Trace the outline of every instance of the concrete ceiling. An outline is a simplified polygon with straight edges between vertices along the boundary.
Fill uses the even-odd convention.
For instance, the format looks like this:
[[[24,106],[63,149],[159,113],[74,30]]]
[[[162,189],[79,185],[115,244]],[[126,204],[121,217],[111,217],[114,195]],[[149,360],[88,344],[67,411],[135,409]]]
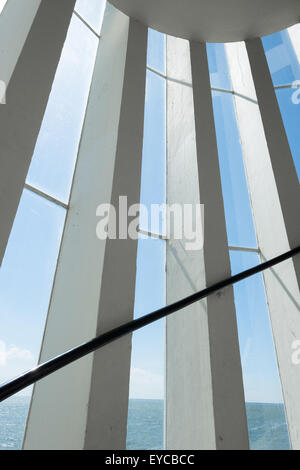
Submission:
[[[128,15],[159,31],[182,38],[211,42],[230,42],[243,40],[249,38],[267,35],[279,31],[300,21],[300,0],[108,0],[116,7]]]

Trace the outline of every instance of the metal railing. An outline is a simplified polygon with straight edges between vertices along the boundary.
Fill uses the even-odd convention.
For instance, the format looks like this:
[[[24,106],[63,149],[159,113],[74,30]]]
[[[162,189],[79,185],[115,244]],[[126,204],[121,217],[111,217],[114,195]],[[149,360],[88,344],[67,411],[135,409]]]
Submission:
[[[0,402],[5,400],[29,386],[35,383],[66,366],[103,347],[108,344],[113,342],[148,325],[183,309],[223,289],[275,266],[280,263],[297,255],[300,251],[300,247],[298,247],[272,259],[215,284],[209,287],[172,304],[135,320],[131,321],[103,334],[98,337],[60,355],[44,363],[16,378],[0,386]]]

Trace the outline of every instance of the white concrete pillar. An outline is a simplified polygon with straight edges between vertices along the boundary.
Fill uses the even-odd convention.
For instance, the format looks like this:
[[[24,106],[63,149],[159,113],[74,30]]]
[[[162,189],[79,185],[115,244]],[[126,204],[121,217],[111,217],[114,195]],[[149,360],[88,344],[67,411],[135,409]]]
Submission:
[[[114,207],[118,208],[120,196],[127,196],[128,208],[140,202],[141,167],[142,161],[146,72],[147,45],[148,29],[137,21],[130,19],[129,31],[121,110],[119,126],[111,202]],[[131,334],[94,354],[92,377],[89,400],[87,425],[85,439],[85,449],[126,449],[126,441],[131,355]],[[99,306],[99,313],[96,333],[100,334],[132,320],[134,311],[137,249],[138,239],[126,239],[108,240],[106,245]]]
[[[26,2],[20,1],[16,3],[24,5],[17,7],[15,1],[9,0],[0,17],[0,69],[3,74],[0,78],[8,83],[6,95],[6,104],[0,106],[0,146],[1,150],[0,159],[1,170],[0,183],[0,264],[2,261],[29,167],[46,106],[74,7],[76,0],[66,0],[62,2],[58,0],[42,0],[41,3],[34,1]],[[10,44],[10,39],[15,33],[16,37]],[[30,28],[24,43],[24,36]],[[21,13],[25,10],[24,18]],[[20,33],[18,28],[21,23]]]
[[[145,85],[147,32],[145,28],[127,17],[108,4],[106,8],[82,136],[66,222],[41,353],[41,362],[94,337],[98,334],[133,318],[136,254],[136,240],[102,241],[96,238],[96,209],[100,203],[115,203],[119,194],[128,195],[128,203],[139,202],[140,172],[141,165]],[[35,386],[24,444],[24,449],[79,449],[88,448],[119,449],[125,447],[129,381],[131,340],[129,337],[95,354],[78,361],[41,382]]]
[[[293,248],[299,245],[299,224],[295,223],[299,218],[300,206],[300,188],[297,174],[277,99],[267,61],[264,51],[261,39],[253,39],[246,42],[246,47],[260,111],[274,175],[283,215],[290,247]],[[300,257],[296,257],[294,260],[295,269],[299,285],[300,281]]]
[[[167,73],[168,77],[167,124],[168,147],[167,152],[167,203],[204,204],[204,250],[188,251],[185,244],[187,240],[175,240],[171,238],[167,243],[167,304],[231,275],[219,165],[205,44],[191,43],[192,70],[194,93],[191,84],[191,67],[188,42],[173,38],[167,38]],[[235,309],[232,289],[227,289],[174,315],[167,319],[166,345],[166,449],[248,449],[248,438]]]
[[[299,23],[291,27],[287,30],[291,41],[295,51],[297,57],[300,64],[300,25]],[[297,80],[300,80],[300,77],[297,77]]]
[[[236,110],[251,201],[259,247],[264,261],[282,253],[299,244],[299,216],[300,210],[299,185],[285,133],[273,86],[260,40],[248,41],[247,50],[244,43],[234,43],[226,46],[228,60],[235,97]],[[287,419],[292,446],[296,449],[300,449],[300,409],[299,404],[300,368],[292,363],[292,346],[295,339],[300,339],[300,308],[299,281],[297,281],[297,268],[299,276],[299,256],[263,273],[264,278],[277,357],[287,415]]]
[[[36,14],[41,3],[41,0],[29,0],[25,1],[15,0],[7,0],[0,15],[0,78],[6,85],[8,85],[13,72]]]

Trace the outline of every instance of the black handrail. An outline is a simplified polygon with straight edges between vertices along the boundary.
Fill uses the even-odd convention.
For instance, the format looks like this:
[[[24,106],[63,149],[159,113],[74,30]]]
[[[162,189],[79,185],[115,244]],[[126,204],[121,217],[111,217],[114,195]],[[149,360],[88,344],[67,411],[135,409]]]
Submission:
[[[0,387],[0,402],[3,401],[22,390],[64,367],[110,343],[124,336],[178,311],[225,288],[274,266],[300,253],[300,246],[270,260],[213,285],[201,291],[191,295],[181,300],[135,320],[131,321],[112,330],[59,356],[40,365],[26,373],[11,381],[6,383]]]

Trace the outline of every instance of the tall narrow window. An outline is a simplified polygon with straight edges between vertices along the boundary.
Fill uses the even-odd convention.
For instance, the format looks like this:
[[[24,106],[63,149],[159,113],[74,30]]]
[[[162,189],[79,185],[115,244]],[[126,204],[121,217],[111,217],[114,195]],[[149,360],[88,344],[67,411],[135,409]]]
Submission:
[[[224,50],[224,44],[207,43],[207,51],[209,67],[210,75],[211,87],[218,89],[232,90],[232,86],[229,74],[227,65],[225,49]]]
[[[99,38],[79,16],[73,15],[39,135],[26,183],[0,271],[0,320],[1,324],[0,347],[0,379],[1,383],[35,366],[38,362],[41,344],[52,288],[68,204],[69,197],[92,75]],[[0,431],[0,449],[21,449],[31,392],[31,388],[0,405],[1,426]]]
[[[21,200],[0,272],[0,321],[1,325],[0,348],[0,383],[4,382],[15,377],[36,365],[38,360],[44,326],[48,308],[65,216],[65,209],[30,191],[25,189]],[[31,393],[31,389],[11,398],[8,402],[0,403],[1,430],[3,434],[0,439],[0,449],[17,449],[21,447]],[[3,420],[10,413],[8,426],[2,426]]]
[[[263,43],[268,63],[282,116],[297,172],[300,180],[300,156],[299,133],[300,107],[300,64],[288,33],[286,30],[263,38]]]
[[[300,67],[294,50],[290,40],[288,32],[285,30],[262,38],[263,44],[268,62],[274,85],[274,86],[289,85],[296,80],[298,80],[300,75]]]
[[[96,33],[100,34],[101,27],[104,13],[106,4],[106,0],[77,0],[75,7],[75,12],[79,14],[82,18]]]
[[[68,202],[81,132],[88,95],[98,42],[98,38],[93,34],[79,18],[73,15],[69,31],[55,79],[47,108],[33,157],[27,180],[28,183],[66,203]]]
[[[246,404],[250,444],[251,450],[288,450],[290,446],[280,379],[278,369],[264,286],[262,275],[259,274],[237,284],[234,288],[238,325]],[[250,268],[260,263],[258,254],[249,252],[237,251],[230,252],[233,275]]]
[[[250,443],[251,449],[288,449],[290,445],[282,393],[263,279],[260,274],[236,285],[234,289],[245,395]],[[259,250],[256,237],[252,210],[243,158],[243,151],[240,138],[231,87],[228,84],[226,72],[227,68],[226,57],[222,61],[221,75],[217,73],[214,49],[215,47],[220,58],[223,45],[209,45],[209,61],[211,72],[211,83],[215,82],[223,84],[224,92],[212,90],[223,194],[232,271],[233,275],[260,263]],[[248,100],[247,96],[238,98]],[[226,86],[230,93],[226,92]]]
[[[134,334],[133,339],[127,443],[127,449],[163,449],[164,393],[164,321],[160,321]],[[161,204],[165,202],[166,130],[166,86],[165,79],[159,75],[165,73],[165,36],[149,29],[148,67],[152,67],[147,72],[143,156],[142,169],[141,202],[147,209],[150,217],[152,204]],[[165,240],[141,234],[139,239],[138,246],[136,289],[135,304],[135,318],[151,312],[165,305]],[[154,232],[156,236],[161,234],[162,224],[151,225],[141,216],[140,227],[143,232]]]

